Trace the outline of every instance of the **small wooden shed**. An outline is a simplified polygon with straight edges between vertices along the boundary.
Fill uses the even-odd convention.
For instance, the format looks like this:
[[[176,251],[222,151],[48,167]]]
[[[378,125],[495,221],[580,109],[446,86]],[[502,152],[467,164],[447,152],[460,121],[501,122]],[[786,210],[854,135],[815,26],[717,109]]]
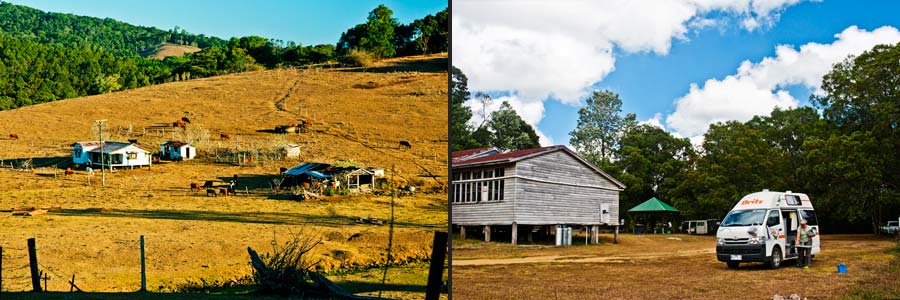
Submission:
[[[280,150],[282,155],[286,158],[299,158],[301,151],[300,146],[296,144],[287,144],[278,149]]]
[[[195,148],[189,144],[181,141],[168,141],[160,145],[160,158],[170,160],[177,160],[194,159],[197,153]]]

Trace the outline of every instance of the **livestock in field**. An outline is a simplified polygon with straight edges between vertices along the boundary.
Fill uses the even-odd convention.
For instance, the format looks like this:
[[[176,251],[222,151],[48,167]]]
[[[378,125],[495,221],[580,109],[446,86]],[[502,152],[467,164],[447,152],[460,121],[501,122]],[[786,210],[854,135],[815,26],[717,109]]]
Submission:
[[[399,140],[399,148],[401,148],[405,147],[406,149],[410,149],[411,147],[411,146],[410,142],[405,140],[401,140],[400,142]]]
[[[202,187],[205,188],[213,188],[214,186],[214,184],[212,180],[207,180]]]
[[[183,117],[180,119],[188,124],[192,123],[191,122],[190,119],[186,117]]]
[[[223,196],[227,196],[228,194],[228,190],[225,188],[220,188],[219,190],[219,194]]]
[[[190,184],[190,189],[192,192],[196,192],[200,190],[201,188],[199,184],[200,183],[196,183],[192,182]]]
[[[180,127],[185,128],[186,126],[186,122],[182,120],[178,120],[178,121],[173,122],[173,127]]]
[[[230,138],[231,138],[229,134],[223,134],[225,133],[221,134],[220,135],[220,139],[225,140],[230,140]]]
[[[217,193],[215,189],[208,189],[206,190],[207,192],[207,196],[213,195],[211,196],[216,197],[217,197]]]
[[[9,138],[11,139],[18,140],[19,138],[20,137],[16,134],[14,133],[10,133],[12,134],[9,134]]]
[[[66,168],[65,172],[65,176],[74,175],[74,171],[70,168]]]

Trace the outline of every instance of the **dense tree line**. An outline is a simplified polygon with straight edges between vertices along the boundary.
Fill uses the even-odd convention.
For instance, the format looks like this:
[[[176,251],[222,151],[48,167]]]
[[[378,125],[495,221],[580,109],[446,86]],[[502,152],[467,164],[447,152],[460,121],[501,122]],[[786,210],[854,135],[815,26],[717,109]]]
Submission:
[[[0,2],[0,31],[12,36],[33,41],[38,43],[78,49],[90,46],[102,48],[117,56],[140,56],[142,52],[165,42],[183,45],[190,45],[202,48],[224,45],[226,41],[219,38],[190,34],[184,30],[177,27],[171,30],[163,30],[152,27],[137,26],[107,18],[103,19],[69,14],[47,12],[24,6]]]
[[[141,58],[116,56],[102,49],[92,48],[74,49],[45,45],[30,41],[14,38],[0,34],[0,100],[0,110],[8,109],[66,98],[97,94],[144,86],[158,80],[157,76],[167,76],[166,68],[161,62],[148,60]]]
[[[688,139],[676,137],[661,128],[635,122],[633,114],[622,115],[620,96],[608,91],[593,92],[579,112],[578,126],[570,133],[570,144],[584,157],[624,183],[628,188],[620,194],[621,213],[652,197],[668,202],[680,210],[682,219],[721,219],[743,195],[763,190],[804,192],[811,197],[824,232],[871,232],[886,220],[896,220],[900,213],[900,146],[900,44],[878,46],[856,57],[850,57],[835,66],[823,79],[823,94],[812,96],[813,107],[776,109],[766,116],[757,116],[745,122],[733,121],[711,124],[700,146],[692,146]],[[451,73],[451,125],[454,151],[479,146],[465,122],[473,113],[461,103],[471,95],[465,87],[466,77],[455,69]]]
[[[369,15],[366,22],[357,25],[342,33],[336,47],[337,54],[343,55],[354,49],[368,51],[378,57],[388,57],[447,52],[449,35],[448,10],[446,9],[433,15],[428,15],[421,19],[415,20],[409,24],[400,24],[398,20],[392,17],[393,13],[389,8],[383,5],[378,5]]]
[[[338,51],[335,45],[325,44],[308,46],[256,36],[233,38],[227,41],[214,37],[190,34],[178,28],[168,31],[132,25],[114,20],[45,12],[32,8],[0,2],[0,77],[7,81],[0,80],[0,110],[4,110],[61,99],[116,91],[172,81],[286,66],[300,66],[334,61],[345,54]],[[366,24],[359,24],[360,40],[344,41],[337,43],[353,49],[369,51],[380,49],[379,56],[388,57],[447,50],[447,14],[445,10],[434,16],[430,15],[406,25],[400,24],[391,17],[393,11],[382,5],[371,12]],[[196,46],[203,49],[180,57],[167,57],[161,61],[140,56],[145,50],[154,48],[164,42]]]

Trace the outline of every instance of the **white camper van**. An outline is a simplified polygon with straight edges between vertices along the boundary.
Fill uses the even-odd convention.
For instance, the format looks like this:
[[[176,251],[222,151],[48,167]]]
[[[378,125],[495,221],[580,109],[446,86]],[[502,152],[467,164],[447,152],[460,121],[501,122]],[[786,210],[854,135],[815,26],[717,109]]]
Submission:
[[[744,196],[725,217],[718,228],[716,254],[719,261],[726,262],[729,268],[737,268],[741,262],[764,262],[773,268],[777,268],[786,259],[796,259],[798,255],[794,245],[800,220],[806,220],[809,227],[818,232],[819,228],[813,207],[808,196],[800,193],[786,192],[776,192],[765,190]],[[816,255],[820,250],[820,239],[818,234],[812,237],[811,256]]]

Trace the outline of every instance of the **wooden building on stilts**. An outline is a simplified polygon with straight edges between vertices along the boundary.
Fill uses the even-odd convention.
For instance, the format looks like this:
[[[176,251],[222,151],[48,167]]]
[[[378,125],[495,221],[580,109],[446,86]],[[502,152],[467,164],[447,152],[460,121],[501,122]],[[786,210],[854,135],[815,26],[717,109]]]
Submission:
[[[614,229],[617,240],[619,217],[619,194],[626,186],[564,146],[552,146],[505,152],[493,148],[483,148],[452,152],[451,170],[451,221],[454,231],[464,238],[468,235],[482,236],[486,240],[509,241],[513,243],[555,240],[557,245],[571,243],[571,232],[575,230],[585,232],[585,242],[598,243],[601,226]]]

